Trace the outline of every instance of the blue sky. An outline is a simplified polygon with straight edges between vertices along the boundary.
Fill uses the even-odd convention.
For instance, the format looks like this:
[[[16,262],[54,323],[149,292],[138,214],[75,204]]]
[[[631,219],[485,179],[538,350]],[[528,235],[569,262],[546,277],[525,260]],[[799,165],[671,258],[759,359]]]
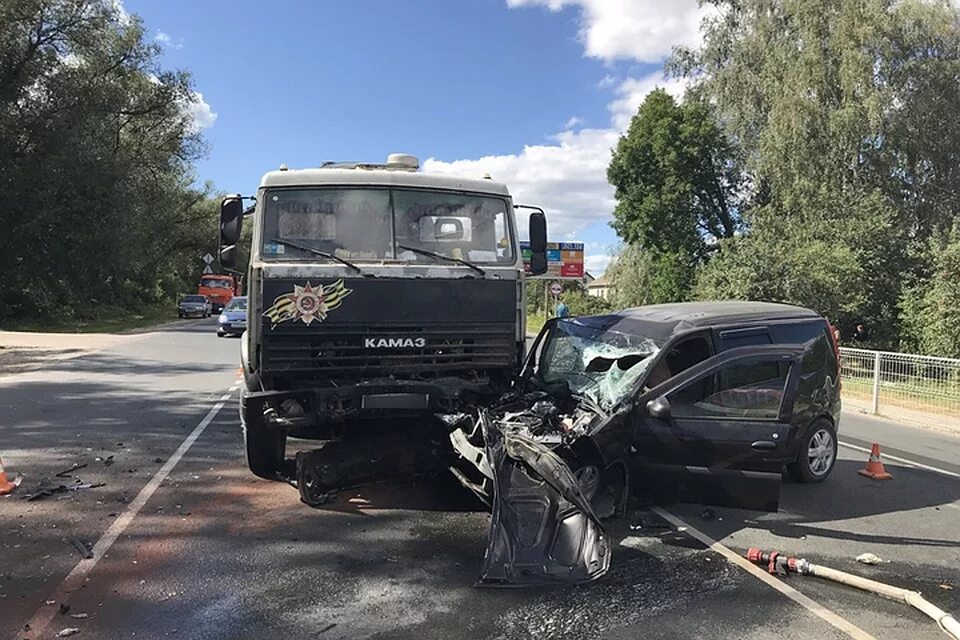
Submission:
[[[264,172],[285,163],[292,167],[314,166],[329,159],[379,160],[395,150],[418,155],[426,170],[490,175],[507,184],[517,201],[544,206],[548,212],[552,239],[588,242],[588,269],[601,272],[617,239],[608,225],[614,200],[604,175],[611,148],[645,94],[659,84],[678,94],[680,83],[662,78],[662,60],[674,43],[695,43],[700,14],[694,0],[420,0],[397,2],[357,0],[352,2],[220,0],[190,1],[124,0],[125,9],[142,17],[149,34],[163,46],[163,65],[190,70],[202,100],[193,110],[211,150],[198,165],[199,180],[211,180],[223,191],[253,192]]]

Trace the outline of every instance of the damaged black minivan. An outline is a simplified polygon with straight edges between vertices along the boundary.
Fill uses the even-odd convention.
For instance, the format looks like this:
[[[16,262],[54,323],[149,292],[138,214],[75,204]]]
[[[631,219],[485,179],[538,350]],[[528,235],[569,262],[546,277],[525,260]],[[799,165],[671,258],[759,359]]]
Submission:
[[[611,550],[600,520],[624,511],[629,495],[767,511],[776,511],[783,468],[801,482],[820,482],[830,474],[835,463],[840,412],[839,357],[829,322],[812,310],[780,304],[726,301],[654,305],[598,316],[549,320],[534,342],[516,386],[508,395],[471,413],[440,416],[451,428],[450,442],[460,457],[452,470],[462,483],[491,505],[493,517],[480,583],[494,586],[590,581],[604,574],[609,566]]]

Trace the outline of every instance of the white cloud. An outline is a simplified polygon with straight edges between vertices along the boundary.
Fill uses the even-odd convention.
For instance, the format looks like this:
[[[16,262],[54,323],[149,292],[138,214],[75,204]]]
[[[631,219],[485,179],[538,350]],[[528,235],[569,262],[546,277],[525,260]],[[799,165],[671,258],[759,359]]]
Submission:
[[[673,47],[678,45],[697,46],[700,42],[699,26],[702,20],[712,9],[699,7],[698,0],[506,0],[509,7],[543,6],[554,12],[569,6],[578,7],[580,14],[580,39],[584,46],[586,55],[608,61],[619,59],[631,59],[643,62],[657,62],[670,53]]]
[[[606,181],[606,172],[613,148],[646,94],[658,86],[663,86],[676,95],[680,94],[680,85],[664,79],[661,72],[646,77],[626,79],[616,91],[618,97],[608,107],[611,113],[611,124],[608,128],[567,129],[553,136],[556,144],[527,145],[517,154],[487,156],[476,159],[463,159],[450,162],[429,158],[423,164],[423,171],[479,177],[489,173],[493,179],[508,185],[515,202],[542,206],[548,215],[550,238],[573,239],[592,223],[605,223],[610,220],[615,203],[612,186]],[[525,233],[525,225],[520,223],[520,231]]]
[[[154,38],[154,40],[163,46],[178,50],[183,48],[184,42],[182,38],[174,42],[171,36],[162,30],[158,30]]]
[[[605,181],[605,172],[610,159],[610,150],[617,140],[617,132],[611,129],[584,129],[577,131],[565,131],[556,135],[557,145],[528,145],[518,154],[492,156],[448,162],[430,158],[424,162],[423,171],[446,173],[478,177],[488,173],[496,180],[507,184],[516,203],[537,205],[543,207],[548,217],[551,237],[566,237],[570,234],[575,234],[594,222],[608,220],[614,204],[612,187]],[[521,224],[521,231],[525,232],[525,225]]]
[[[627,78],[616,90],[617,98],[607,106],[611,113],[613,127],[623,132],[648,94],[658,88],[664,89],[671,95],[678,99],[682,97],[687,85],[687,80],[680,78],[667,78],[661,73],[657,72],[641,78]]]
[[[598,277],[606,271],[613,259],[612,255],[606,254],[594,254],[585,256],[585,269],[593,276]]]
[[[424,171],[476,176],[487,174],[507,185],[516,202],[542,206],[547,211],[551,238],[573,239],[591,224],[609,222],[614,207],[613,188],[605,180],[612,149],[647,94],[659,86],[679,98],[685,87],[683,81],[665,77],[661,71],[644,77],[619,80],[610,74],[596,84],[599,89],[615,88],[615,98],[608,104],[611,120],[607,128],[574,129],[583,122],[577,117],[571,118],[554,138],[556,144],[526,145],[520,153],[450,161],[430,158],[423,163]],[[643,62],[660,61],[677,45],[698,45],[699,27],[706,10],[699,9],[697,0],[506,0],[509,7],[543,6],[552,11],[575,5],[580,11],[580,36],[586,55],[609,61],[625,58]],[[608,251],[588,257],[591,270],[603,271],[609,263]]]
[[[193,92],[193,100],[184,106],[184,110],[191,120],[194,131],[198,131],[213,126],[217,119],[218,115],[205,100],[201,92]]]
[[[131,24],[132,21],[129,13],[125,10],[122,0],[108,0],[112,9],[117,16],[117,18],[121,25],[127,26]]]
[[[612,87],[617,83],[617,78],[607,73],[601,80],[597,82],[596,87],[599,89],[607,89]]]

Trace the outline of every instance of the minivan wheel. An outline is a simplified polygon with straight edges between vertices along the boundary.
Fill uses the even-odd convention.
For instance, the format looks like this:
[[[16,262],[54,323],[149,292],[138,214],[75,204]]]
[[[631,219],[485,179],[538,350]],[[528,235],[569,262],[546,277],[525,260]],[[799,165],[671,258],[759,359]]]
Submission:
[[[286,433],[281,430],[267,428],[262,412],[258,415],[252,415],[248,408],[241,405],[241,422],[243,427],[246,456],[249,469],[257,476],[268,479],[278,479],[285,460],[286,438]]]
[[[797,481],[805,483],[815,483],[820,482],[827,478],[832,471],[836,463],[838,446],[835,427],[828,421],[824,419],[818,419],[810,428],[800,445],[796,461],[788,466],[788,471]]]

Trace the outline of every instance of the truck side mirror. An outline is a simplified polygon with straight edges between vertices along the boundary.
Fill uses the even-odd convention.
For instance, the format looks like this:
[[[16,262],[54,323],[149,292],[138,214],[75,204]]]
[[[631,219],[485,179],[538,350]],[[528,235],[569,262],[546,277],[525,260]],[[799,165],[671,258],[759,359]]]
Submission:
[[[670,419],[671,409],[670,404],[666,397],[661,396],[647,402],[646,406],[647,410],[651,417],[662,420]]]
[[[236,245],[239,241],[241,233],[244,213],[242,199],[237,196],[223,198],[220,209],[219,240],[220,263],[225,267],[232,267],[235,261]]]
[[[547,260],[546,256],[547,234],[546,217],[541,209],[530,214],[529,221],[529,232],[531,255],[531,275],[540,275],[547,272]]]

